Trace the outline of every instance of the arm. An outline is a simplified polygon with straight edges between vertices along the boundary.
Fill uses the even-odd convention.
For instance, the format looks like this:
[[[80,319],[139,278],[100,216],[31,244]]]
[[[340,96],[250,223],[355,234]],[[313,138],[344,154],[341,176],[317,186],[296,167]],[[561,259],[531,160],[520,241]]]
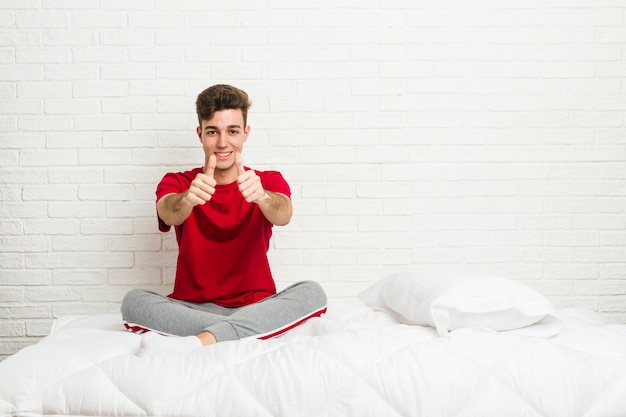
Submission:
[[[196,196],[190,192],[191,189],[179,194],[174,193],[168,194],[159,199],[157,203],[157,214],[167,225],[174,226],[182,224],[190,215],[194,206],[201,203],[194,204]],[[269,191],[261,189],[263,193],[263,196],[252,202],[257,204],[268,221],[275,225],[282,226],[288,224],[291,219],[293,211],[291,199],[283,194]]]
[[[289,223],[291,219],[293,211],[291,199],[282,193],[268,191],[264,189],[260,178],[254,170],[245,171],[240,153],[236,154],[236,162],[238,173],[237,181],[239,190],[247,202],[257,204],[268,221],[274,225],[283,226]]]
[[[283,194],[264,190],[264,195],[262,199],[255,201],[268,221],[275,225],[283,226],[289,223],[291,219],[293,211],[291,199]]]
[[[157,213],[160,219],[169,226],[176,226],[182,224],[189,216],[196,205],[204,204],[211,199],[215,191],[216,182],[214,178],[214,171],[217,159],[213,156],[207,159],[204,172],[197,175],[190,185],[189,189],[181,193],[173,193],[167,194],[159,199],[157,203]]]
[[[176,226],[183,223],[191,213],[194,206],[187,201],[186,195],[188,191],[177,194],[174,193],[168,194],[159,199],[157,203],[157,213],[160,219],[166,224],[170,226]]]

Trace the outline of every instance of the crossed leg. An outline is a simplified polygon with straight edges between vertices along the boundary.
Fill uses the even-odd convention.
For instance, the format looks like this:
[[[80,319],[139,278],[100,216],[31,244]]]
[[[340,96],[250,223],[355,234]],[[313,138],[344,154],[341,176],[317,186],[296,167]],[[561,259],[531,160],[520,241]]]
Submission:
[[[313,281],[304,281],[295,284],[274,295],[254,304],[236,308],[228,308],[209,303],[200,304],[171,299],[156,293],[144,290],[132,290],[125,296],[122,306],[122,316],[128,329],[137,333],[149,332],[142,337],[139,355],[165,350],[184,353],[199,347],[221,341],[234,340],[254,336],[259,339],[264,339],[278,336],[309,319],[323,314],[326,310],[326,296],[321,286]],[[163,335],[181,336],[177,338],[167,338]]]

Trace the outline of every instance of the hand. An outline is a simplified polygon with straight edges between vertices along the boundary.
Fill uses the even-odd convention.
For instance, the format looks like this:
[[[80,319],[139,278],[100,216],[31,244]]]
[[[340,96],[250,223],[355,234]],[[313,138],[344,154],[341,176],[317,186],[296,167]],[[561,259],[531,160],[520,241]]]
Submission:
[[[260,178],[254,170],[245,171],[242,158],[240,152],[236,152],[235,158],[238,174],[237,181],[239,190],[247,202],[257,204],[269,198],[269,196],[263,188]]]
[[[196,175],[185,195],[185,200],[193,206],[206,204],[205,203],[210,200],[215,192],[216,181],[214,178],[214,173],[217,161],[215,155],[210,155],[205,160],[205,164],[203,172]]]

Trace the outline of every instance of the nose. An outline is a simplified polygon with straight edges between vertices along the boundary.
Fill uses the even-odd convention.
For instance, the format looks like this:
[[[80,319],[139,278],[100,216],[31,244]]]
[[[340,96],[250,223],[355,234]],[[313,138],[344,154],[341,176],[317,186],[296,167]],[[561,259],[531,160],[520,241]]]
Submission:
[[[219,134],[216,142],[216,146],[219,148],[224,148],[227,146],[227,142],[226,135],[222,134]]]

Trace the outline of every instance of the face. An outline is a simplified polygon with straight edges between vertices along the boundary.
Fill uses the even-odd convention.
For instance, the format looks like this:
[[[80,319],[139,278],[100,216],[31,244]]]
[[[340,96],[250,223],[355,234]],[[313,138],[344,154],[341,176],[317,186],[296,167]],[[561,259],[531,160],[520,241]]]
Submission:
[[[235,164],[235,156],[236,152],[242,152],[243,145],[246,141],[250,130],[250,126],[244,126],[243,116],[240,109],[229,109],[221,111],[217,111],[210,120],[203,120],[201,125],[196,130],[202,144],[206,160],[211,155],[215,155],[217,162],[215,172],[215,178],[218,183],[230,183],[235,181],[237,177],[237,168]]]

